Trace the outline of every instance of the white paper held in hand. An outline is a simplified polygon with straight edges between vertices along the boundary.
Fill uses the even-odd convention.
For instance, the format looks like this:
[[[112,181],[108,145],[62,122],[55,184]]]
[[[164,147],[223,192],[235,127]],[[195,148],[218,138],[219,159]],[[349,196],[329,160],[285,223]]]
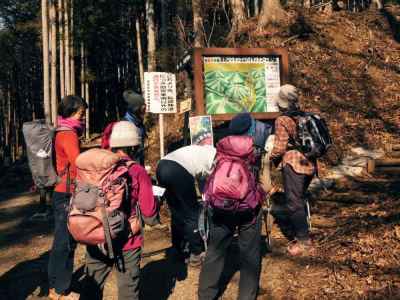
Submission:
[[[166,189],[159,186],[153,185],[152,187],[153,195],[156,196],[160,197],[164,195]]]

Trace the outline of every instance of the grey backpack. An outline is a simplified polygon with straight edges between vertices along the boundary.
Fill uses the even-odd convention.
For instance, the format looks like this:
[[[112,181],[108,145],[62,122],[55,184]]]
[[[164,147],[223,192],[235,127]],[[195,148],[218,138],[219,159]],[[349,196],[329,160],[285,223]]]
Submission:
[[[58,178],[54,163],[55,161],[53,155],[54,150],[53,145],[55,134],[58,131],[66,131],[72,129],[65,127],[56,128],[46,123],[44,119],[40,119],[29,122],[25,122],[23,125],[23,133],[27,149],[27,153],[29,165],[35,185],[40,189],[42,188],[54,186],[57,182]]]

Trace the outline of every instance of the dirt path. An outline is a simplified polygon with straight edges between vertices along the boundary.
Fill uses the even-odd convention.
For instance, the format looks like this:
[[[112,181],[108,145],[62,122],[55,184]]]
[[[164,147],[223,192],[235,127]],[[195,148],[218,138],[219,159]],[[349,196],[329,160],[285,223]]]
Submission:
[[[273,232],[273,253],[264,253],[260,286],[259,299],[400,299],[400,205],[399,201],[400,189],[399,180],[375,179],[342,184],[332,195],[322,198],[312,205],[313,234],[316,241],[317,254],[311,257],[291,258],[285,254],[285,241],[275,226]],[[15,194],[2,192],[0,198],[0,299],[45,299],[47,288],[46,270],[48,255],[52,240],[52,222],[33,222],[28,220],[37,207],[38,196],[31,193],[23,193]],[[144,253],[157,253],[142,260],[142,299],[196,299],[199,269],[187,267],[162,251],[170,246],[169,228],[165,227],[146,231]],[[236,299],[239,276],[236,263],[238,254],[237,246],[233,245],[227,261],[231,262],[226,273],[227,279],[231,278],[221,299]],[[74,286],[78,291],[83,274],[84,248],[80,246],[77,250],[74,278]],[[115,276],[111,275],[106,285],[104,299],[117,299],[116,292]]]

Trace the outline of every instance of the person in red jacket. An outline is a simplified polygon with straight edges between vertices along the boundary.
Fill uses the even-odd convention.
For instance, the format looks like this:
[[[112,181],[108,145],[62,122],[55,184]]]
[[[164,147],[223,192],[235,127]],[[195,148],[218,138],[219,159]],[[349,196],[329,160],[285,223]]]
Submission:
[[[54,238],[49,260],[48,269],[48,276],[50,289],[49,294],[49,299],[78,299],[78,294],[70,292],[70,288],[73,269],[73,263],[75,244],[67,228],[67,210],[69,203],[71,192],[74,188],[73,183],[76,176],[76,171],[75,160],[80,152],[79,138],[84,130],[84,119],[87,106],[86,102],[80,97],[71,95],[63,98],[58,107],[58,130],[56,133],[54,144],[56,168],[60,181],[55,187],[52,201],[54,212],[55,229]]]
[[[139,298],[140,257],[143,240],[136,208],[138,202],[141,216],[145,224],[154,225],[158,223],[157,204],[152,191],[152,184],[151,179],[144,168],[138,163],[134,163],[129,169],[129,197],[124,199],[128,201],[122,204],[123,209],[129,220],[131,234],[127,237],[117,241],[113,245],[114,251],[120,256],[117,260],[111,259],[99,250],[98,246],[88,246],[86,256],[86,275],[84,297],[86,299],[101,299],[105,281],[113,266],[117,262],[116,272],[118,285],[118,299],[121,300],[127,299],[134,300]],[[132,160],[141,145],[140,131],[135,125],[127,121],[121,121],[114,124],[108,141],[110,147],[113,152],[128,160]]]

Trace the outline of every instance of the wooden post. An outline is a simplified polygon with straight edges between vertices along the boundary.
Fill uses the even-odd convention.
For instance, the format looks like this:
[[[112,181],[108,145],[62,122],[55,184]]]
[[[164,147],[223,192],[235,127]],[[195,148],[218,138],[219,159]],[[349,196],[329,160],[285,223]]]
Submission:
[[[163,156],[164,158],[164,115],[160,113],[159,115],[159,119],[160,135],[160,160]]]

